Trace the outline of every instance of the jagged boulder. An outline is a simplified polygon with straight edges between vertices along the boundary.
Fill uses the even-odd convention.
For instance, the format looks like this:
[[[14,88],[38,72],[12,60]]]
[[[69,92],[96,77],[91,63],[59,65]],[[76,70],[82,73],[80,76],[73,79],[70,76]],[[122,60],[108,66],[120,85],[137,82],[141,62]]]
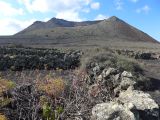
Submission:
[[[120,91],[126,90],[131,86],[133,87],[136,83],[131,72],[129,72],[125,71],[121,72],[117,69],[113,68],[107,68],[109,69],[104,69],[100,75],[96,78],[96,84],[101,84],[102,86],[102,84],[107,87],[109,86],[112,90],[112,88],[114,89],[114,93],[115,95],[119,94]]]
[[[93,107],[92,112],[92,120],[159,120],[159,110],[158,103],[157,105],[153,99],[152,99],[150,95],[141,91],[133,90],[129,88],[127,91],[120,93],[120,96],[112,101],[105,103],[98,104]]]
[[[93,107],[92,111],[92,115],[91,119],[94,120],[137,120],[136,117],[137,116],[138,118],[138,114],[136,110],[135,111],[135,106],[132,104],[131,103],[122,105],[122,104],[115,102],[107,102],[109,103],[105,103],[97,104],[97,105]]]
[[[93,107],[92,112],[92,119],[95,120],[159,120],[159,107],[157,103],[153,100],[149,94],[145,93],[142,91],[134,90],[136,83],[135,79],[131,72],[127,72],[127,71],[120,72],[117,70],[113,68],[108,68],[110,69],[104,69],[101,74],[97,77],[97,85],[98,83],[102,89],[104,85],[106,89],[107,87],[107,90],[112,90],[111,89],[115,92],[111,92],[108,94],[114,94],[112,98],[114,102],[110,102],[99,104]],[[98,93],[102,93],[106,90],[100,89],[99,89]],[[93,93],[96,93],[97,89],[92,89],[95,90]],[[108,88],[109,85],[109,89]]]
[[[139,113],[139,115],[140,119],[145,120],[159,120],[159,108],[158,104],[154,101],[148,93],[145,93],[142,91],[133,90],[129,88],[129,89],[126,90],[128,91],[122,92],[120,93],[119,96],[118,100],[121,101],[121,102],[126,104],[127,103],[132,103],[136,108]]]
[[[102,73],[96,78],[97,81],[96,82],[99,83],[99,82],[103,82],[108,79],[110,76],[113,75],[112,77],[114,77],[113,79],[116,81],[119,79],[119,76],[120,74],[118,74],[118,70],[114,68],[107,68],[102,71]],[[114,76],[115,76],[115,77]]]

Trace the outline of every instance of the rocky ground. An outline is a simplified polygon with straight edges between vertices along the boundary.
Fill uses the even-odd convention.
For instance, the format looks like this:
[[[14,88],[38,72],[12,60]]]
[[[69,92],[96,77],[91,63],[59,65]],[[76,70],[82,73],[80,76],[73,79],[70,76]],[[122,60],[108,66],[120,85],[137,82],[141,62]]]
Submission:
[[[159,62],[159,53],[137,51],[125,50],[116,50],[106,49],[104,50],[100,49],[92,50],[93,54],[89,51],[61,51],[54,49],[12,48],[1,48],[0,55],[1,55],[0,64],[1,71],[0,88],[0,119],[5,120],[49,120],[160,120],[160,112],[159,108],[160,104],[160,88]],[[37,59],[33,59],[36,55]]]
[[[20,48],[12,47],[0,47],[0,69],[1,71],[11,69],[9,70],[18,71],[29,69],[29,70],[42,69],[58,69],[56,68],[65,69],[72,69],[79,66],[80,60],[79,61],[81,53],[82,54],[80,51],[74,51],[62,52],[56,49],[42,49],[30,48],[18,47]]]

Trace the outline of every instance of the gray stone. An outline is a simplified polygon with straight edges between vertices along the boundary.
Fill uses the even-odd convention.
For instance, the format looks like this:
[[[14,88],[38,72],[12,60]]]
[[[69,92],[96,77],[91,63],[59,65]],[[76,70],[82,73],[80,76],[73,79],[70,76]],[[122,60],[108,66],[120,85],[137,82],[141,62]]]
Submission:
[[[91,119],[94,120],[136,120],[136,118],[132,111],[130,110],[134,109],[134,105],[130,103],[131,104],[125,105],[123,105],[116,102],[107,102],[109,103],[105,103],[97,104],[97,105],[93,107],[92,111],[92,115]]]
[[[95,64],[97,65],[93,68],[93,72],[95,76],[100,70],[100,68],[98,64]]]
[[[102,75],[104,78],[107,77],[112,74],[116,73],[118,71],[114,68],[107,68],[109,69],[104,69],[102,73]]]
[[[96,81],[98,82],[96,83],[99,83],[103,81],[103,77],[104,76],[100,75],[98,76]]]
[[[131,72],[124,71],[121,75],[123,77],[125,77],[132,78],[133,76]]]
[[[120,87],[122,90],[126,90],[131,86],[133,86],[137,83],[130,78],[124,77],[122,79],[121,77]]]
[[[159,108],[158,104],[154,101],[148,93],[145,93],[142,91],[133,90],[129,88],[127,91],[123,92],[120,93],[119,96],[118,100],[122,102],[123,103],[127,104],[128,103],[132,103],[136,108],[139,112],[140,118],[143,120],[159,120]]]

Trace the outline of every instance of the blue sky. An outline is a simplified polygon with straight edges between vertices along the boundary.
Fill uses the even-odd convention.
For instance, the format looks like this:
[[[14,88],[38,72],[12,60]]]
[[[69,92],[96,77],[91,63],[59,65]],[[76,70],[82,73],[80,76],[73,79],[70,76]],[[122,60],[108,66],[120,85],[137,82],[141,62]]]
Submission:
[[[116,16],[130,24],[145,32],[154,38],[160,41],[160,0],[0,0],[0,35],[11,35],[25,28],[37,20],[42,21],[46,21],[53,17],[69,20],[75,21],[94,20],[106,19],[112,16]]]

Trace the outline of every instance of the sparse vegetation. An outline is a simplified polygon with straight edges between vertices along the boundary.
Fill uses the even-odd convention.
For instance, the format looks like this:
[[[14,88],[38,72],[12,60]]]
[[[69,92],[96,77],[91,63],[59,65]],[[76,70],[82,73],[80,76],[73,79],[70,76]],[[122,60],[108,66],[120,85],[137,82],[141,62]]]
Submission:
[[[91,69],[92,68],[93,68],[98,65],[100,67],[100,71],[101,71],[105,68],[108,67],[119,68],[119,70],[124,71],[124,70],[134,73],[139,73],[141,74],[143,70],[142,65],[141,65],[137,62],[134,60],[130,58],[119,55],[118,55],[111,53],[102,52],[92,57],[91,55],[89,59],[88,58],[88,63],[86,64],[87,66],[85,67],[89,70],[88,73]]]
[[[100,120],[125,119],[150,120],[159,120],[160,115],[158,105],[160,106],[160,57],[160,46],[157,41],[141,31],[127,24],[114,16],[107,20],[97,21],[75,22],[71,22],[60,19],[53,19],[46,22],[36,22],[26,29],[12,36],[6,36],[0,37],[0,69],[1,73],[0,82],[0,120],[89,120],[96,119]],[[146,92],[151,93],[153,100],[149,94],[143,93]]]
[[[91,113],[93,106],[99,103],[111,101],[118,97],[120,91],[125,91],[130,85],[134,86],[136,90],[150,90],[148,89],[151,85],[150,80],[145,77],[142,73],[144,72],[141,65],[135,60],[114,53],[113,50],[106,49],[96,48],[96,55],[95,51],[84,53],[85,59],[87,61],[81,61],[81,66],[76,69],[70,69],[75,67],[66,67],[66,70],[56,66],[55,70],[49,70],[49,64],[45,64],[44,70],[37,69],[32,71],[5,71],[2,72],[3,79],[0,80],[0,89],[1,93],[0,102],[0,111],[10,120],[14,118],[21,119],[40,120],[38,119],[51,120],[80,119],[84,119],[88,120],[91,119]],[[81,52],[69,51],[68,55],[66,53],[62,55],[69,56],[68,60],[65,61],[68,66],[72,60],[72,65],[78,63],[79,56],[74,58],[73,56]],[[36,53],[40,56],[45,53],[46,49],[36,49],[36,51],[44,51]],[[21,56],[17,51],[18,56],[23,58],[22,55],[28,53],[23,51]],[[24,61],[20,61],[16,64],[23,66]],[[28,50],[32,50],[27,54],[31,54],[35,50],[28,48]],[[126,76],[129,74],[128,78],[122,75],[123,71]],[[48,50],[45,54],[48,54],[53,51]],[[7,91],[14,87],[13,92]],[[12,82],[4,79],[11,78]],[[15,87],[15,85],[14,81],[17,83]],[[5,96],[3,92],[6,92]],[[15,107],[11,107],[12,104]],[[4,97],[7,95],[9,97]],[[14,53],[16,52],[10,51]],[[35,59],[32,60],[35,61]]]
[[[117,58],[115,65],[116,66],[123,70],[129,71],[133,73],[140,73],[141,74],[143,70],[142,69],[141,67],[143,67],[135,61],[135,60],[127,58],[128,57],[117,56],[116,60]]]

